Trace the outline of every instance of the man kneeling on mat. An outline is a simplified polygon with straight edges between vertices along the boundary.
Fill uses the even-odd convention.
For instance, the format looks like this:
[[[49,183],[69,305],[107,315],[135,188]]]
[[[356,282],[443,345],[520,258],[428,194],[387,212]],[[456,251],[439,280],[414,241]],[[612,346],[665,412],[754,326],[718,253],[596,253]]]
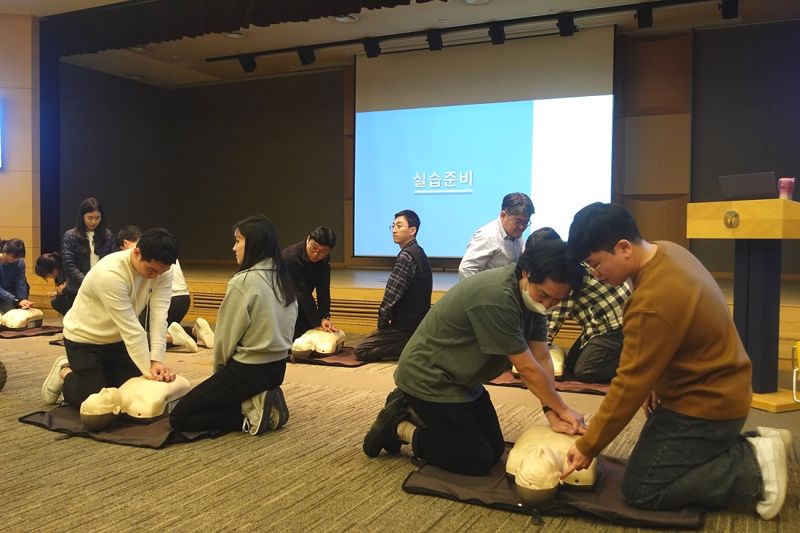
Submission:
[[[585,430],[583,415],[569,407],[555,390],[552,362],[547,345],[546,310],[567,297],[580,281],[580,268],[567,254],[566,244],[561,241],[541,241],[527,249],[516,264],[489,270],[460,281],[428,313],[402,352],[394,377],[398,388],[389,394],[385,406],[365,437],[363,448],[368,457],[376,457],[383,448],[390,453],[398,452],[402,443],[411,444],[414,454],[429,463],[454,472],[469,475],[485,475],[502,455],[505,445],[495,409],[483,384],[515,366],[529,390],[541,401],[551,428],[562,433],[579,434]]]

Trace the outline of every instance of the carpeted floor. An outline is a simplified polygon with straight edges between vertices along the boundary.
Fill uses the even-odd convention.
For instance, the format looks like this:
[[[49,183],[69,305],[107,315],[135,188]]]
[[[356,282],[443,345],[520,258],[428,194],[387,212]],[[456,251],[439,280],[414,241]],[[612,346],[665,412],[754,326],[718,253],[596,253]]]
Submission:
[[[393,363],[372,364],[353,369],[289,364],[284,390],[292,416],[284,430],[258,437],[231,434],[215,439],[151,450],[111,445],[80,438],[62,438],[57,434],[17,422],[19,416],[45,408],[40,399],[40,385],[53,360],[64,348],[47,345],[50,336],[25,339],[0,340],[0,359],[8,369],[8,382],[0,394],[0,522],[3,531],[65,530],[118,531],[150,530],[375,531],[555,531],[610,532],[634,530],[582,518],[545,518],[545,526],[534,526],[528,517],[429,497],[407,495],[400,489],[404,479],[414,468],[406,456],[369,459],[361,452],[361,440],[392,386]],[[800,469],[795,456],[791,463],[789,499],[777,521],[763,522],[753,514],[718,512],[708,514],[704,531],[800,531]],[[528,392],[518,389],[490,387],[506,436],[510,441],[540,416]],[[169,362],[195,384],[210,372],[208,349],[194,355],[170,351]],[[605,453],[624,458],[631,450],[643,419],[639,414]],[[763,424],[791,427],[800,437],[800,414],[770,415],[754,411],[748,427]],[[602,398],[583,395],[564,395],[568,402],[587,413],[595,410]]]

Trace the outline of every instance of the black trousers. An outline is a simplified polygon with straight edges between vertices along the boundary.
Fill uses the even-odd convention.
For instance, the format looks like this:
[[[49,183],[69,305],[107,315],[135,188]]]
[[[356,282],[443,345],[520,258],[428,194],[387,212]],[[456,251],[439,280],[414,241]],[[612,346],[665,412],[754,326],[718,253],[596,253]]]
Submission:
[[[489,393],[484,389],[480,397],[476,401],[465,403],[434,403],[406,394],[410,405],[418,417],[426,425],[415,430],[412,446],[415,455],[431,464],[450,471],[467,475],[486,475],[491,467],[495,465],[505,450],[504,440],[495,409],[490,399]]]
[[[55,297],[51,299],[51,307],[62,316],[66,315],[66,314],[72,306],[74,302],[76,295],[68,293],[65,290],[62,294]]]
[[[64,399],[71,404],[79,406],[87,397],[105,387],[119,387],[130,378],[143,375],[131,359],[123,342],[100,345],[73,342],[65,338],[64,342],[71,372],[65,375],[63,393]]]
[[[190,306],[190,295],[179,295],[171,297],[170,305],[168,309],[166,321],[168,325],[174,322],[181,323],[181,322],[187,313]],[[149,303],[138,317],[145,330],[149,332]]]
[[[262,364],[247,364],[231,359],[226,365],[220,366],[213,375],[195,387],[180,400],[170,415],[170,423],[174,429],[185,431],[197,431],[208,430],[221,433],[241,430],[243,419],[241,411],[241,402],[261,392],[279,387],[283,382],[286,366],[286,360]]]
[[[575,341],[565,358],[564,378],[589,383],[609,383],[614,378],[619,362],[623,341],[622,330],[616,330],[605,334],[593,336],[581,350],[580,345],[580,339]]]
[[[369,334],[354,350],[356,358],[363,361],[394,360],[398,359],[413,333],[404,331],[389,327],[390,328],[378,329]]]

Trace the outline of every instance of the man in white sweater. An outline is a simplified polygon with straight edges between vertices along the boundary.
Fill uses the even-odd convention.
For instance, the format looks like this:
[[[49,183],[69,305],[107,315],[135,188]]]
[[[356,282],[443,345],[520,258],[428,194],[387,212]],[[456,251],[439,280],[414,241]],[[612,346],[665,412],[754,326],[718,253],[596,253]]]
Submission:
[[[143,233],[136,248],[110,254],[98,262],[89,272],[80,288],[73,306],[64,318],[64,338],[66,354],[55,361],[42,387],[43,400],[48,404],[56,404],[63,390],[64,400],[78,406],[90,395],[105,387],[119,387],[130,378],[141,375],[159,381],[172,382],[176,375],[164,363],[165,351],[166,317],[171,298],[172,274],[170,267],[177,260],[178,246],[173,236],[166,229],[151,229]],[[138,318],[149,302],[150,306],[149,337]]]

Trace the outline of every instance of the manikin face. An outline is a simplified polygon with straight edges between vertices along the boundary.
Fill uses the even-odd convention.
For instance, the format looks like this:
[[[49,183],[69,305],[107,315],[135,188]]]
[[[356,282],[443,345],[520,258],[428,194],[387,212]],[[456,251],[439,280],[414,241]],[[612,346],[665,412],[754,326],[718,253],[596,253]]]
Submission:
[[[502,227],[508,236],[515,239],[520,238],[525,230],[530,226],[530,217],[526,217],[523,215],[511,215],[505,211],[501,211],[500,218]]]
[[[237,228],[234,235],[235,241],[233,248],[235,255],[237,264],[242,265],[244,259],[245,253],[245,238],[240,232],[238,228]]]
[[[632,244],[627,240],[624,239],[617,242],[614,247],[609,250],[601,250],[592,252],[586,259],[583,264],[592,275],[601,282],[608,285],[618,286],[625,282],[631,275],[631,260]]]
[[[94,231],[101,222],[102,216],[99,211],[93,211],[83,214],[83,221],[87,231]]]
[[[138,248],[133,248],[130,258],[132,266],[138,274],[147,279],[153,279],[169,270],[171,266],[156,260],[144,261],[141,255],[141,250]]]
[[[523,275],[520,281],[522,290],[527,292],[532,299],[548,309],[553,307],[568,297],[571,291],[571,286],[567,283],[555,282],[549,278],[545,277],[542,283],[534,283],[529,281],[527,272],[523,271]]]
[[[308,257],[311,262],[318,262],[324,260],[329,254],[331,249],[329,246],[321,245],[309,237],[308,237],[306,241],[306,252]]]
[[[393,241],[398,244],[402,248],[406,246],[416,235],[417,228],[413,228],[409,227],[408,222],[405,216],[399,216],[395,218],[394,222],[391,226]]]

